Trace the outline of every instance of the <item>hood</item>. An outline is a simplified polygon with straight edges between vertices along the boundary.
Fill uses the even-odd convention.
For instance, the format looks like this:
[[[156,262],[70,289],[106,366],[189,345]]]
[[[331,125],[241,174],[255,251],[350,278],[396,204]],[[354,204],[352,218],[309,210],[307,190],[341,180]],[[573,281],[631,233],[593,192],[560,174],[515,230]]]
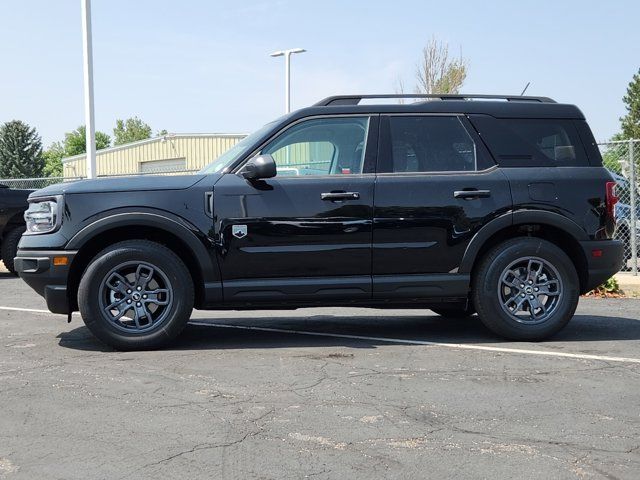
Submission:
[[[168,190],[180,190],[189,188],[204,178],[207,175],[192,175],[158,176],[147,175],[143,176],[117,177],[90,180],[86,180],[58,183],[36,191],[30,196],[34,197],[38,197],[68,194],[101,193],[114,192],[141,191]]]

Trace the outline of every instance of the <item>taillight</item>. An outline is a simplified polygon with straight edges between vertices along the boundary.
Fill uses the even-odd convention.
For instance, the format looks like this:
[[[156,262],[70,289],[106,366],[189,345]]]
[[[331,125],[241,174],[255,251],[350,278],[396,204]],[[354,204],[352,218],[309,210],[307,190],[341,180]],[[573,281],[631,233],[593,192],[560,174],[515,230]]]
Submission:
[[[606,184],[606,209],[607,215],[611,218],[615,218],[615,206],[619,199],[617,195],[616,190],[617,185],[615,181],[607,181]]]

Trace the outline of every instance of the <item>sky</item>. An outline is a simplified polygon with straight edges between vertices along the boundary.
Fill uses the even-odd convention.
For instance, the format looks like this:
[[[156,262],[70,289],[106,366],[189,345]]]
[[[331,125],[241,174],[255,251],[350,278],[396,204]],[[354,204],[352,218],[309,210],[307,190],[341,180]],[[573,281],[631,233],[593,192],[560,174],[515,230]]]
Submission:
[[[598,140],[606,140],[619,130],[619,117],[626,113],[622,101],[628,83],[640,67],[640,2],[633,0],[592,1],[546,0],[513,1],[347,0],[245,0],[241,1],[203,0],[92,0],[96,127],[111,135],[116,119],[137,115],[157,131],[163,129],[176,133],[247,133],[284,113],[284,59],[268,56],[275,50],[302,47],[308,52],[292,56],[292,109],[301,108],[332,94],[393,93],[399,77],[409,90],[415,83],[415,71],[424,45],[434,37],[448,44],[452,55],[461,55],[468,63],[468,76],[462,90],[466,93],[519,94],[529,81],[528,95],[541,95],[577,105],[583,110]],[[0,123],[17,118],[37,128],[46,146],[84,123],[80,0],[0,0]]]

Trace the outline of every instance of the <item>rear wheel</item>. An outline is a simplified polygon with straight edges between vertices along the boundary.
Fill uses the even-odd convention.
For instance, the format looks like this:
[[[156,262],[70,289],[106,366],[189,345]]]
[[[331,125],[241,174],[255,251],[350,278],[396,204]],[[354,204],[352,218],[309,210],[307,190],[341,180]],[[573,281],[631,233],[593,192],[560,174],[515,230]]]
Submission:
[[[173,251],[157,243],[140,240],[132,240],[116,244],[99,253],[89,265],[81,280],[78,293],[78,304],[85,324],[96,337],[108,345],[121,350],[151,349],[160,347],[175,339],[185,327],[193,310],[194,292],[192,279],[185,265]]]
[[[17,255],[18,245],[21,237],[25,230],[24,225],[19,227],[16,227],[8,231],[4,236],[0,250],[2,261],[9,272],[16,274],[14,263],[14,259]]]
[[[492,331],[508,339],[537,341],[544,339],[558,332],[567,324],[574,314],[579,298],[579,282],[576,270],[571,260],[559,247],[543,239],[531,238],[516,238],[497,245],[484,256],[474,274],[472,292],[474,304],[483,323]]]

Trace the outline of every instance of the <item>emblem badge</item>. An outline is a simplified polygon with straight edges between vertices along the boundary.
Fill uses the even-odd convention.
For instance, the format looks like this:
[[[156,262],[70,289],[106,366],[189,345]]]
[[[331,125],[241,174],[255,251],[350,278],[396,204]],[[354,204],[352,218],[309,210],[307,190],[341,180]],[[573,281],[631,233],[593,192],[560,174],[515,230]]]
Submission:
[[[237,238],[241,239],[247,236],[247,225],[233,225],[232,228],[232,235]]]

